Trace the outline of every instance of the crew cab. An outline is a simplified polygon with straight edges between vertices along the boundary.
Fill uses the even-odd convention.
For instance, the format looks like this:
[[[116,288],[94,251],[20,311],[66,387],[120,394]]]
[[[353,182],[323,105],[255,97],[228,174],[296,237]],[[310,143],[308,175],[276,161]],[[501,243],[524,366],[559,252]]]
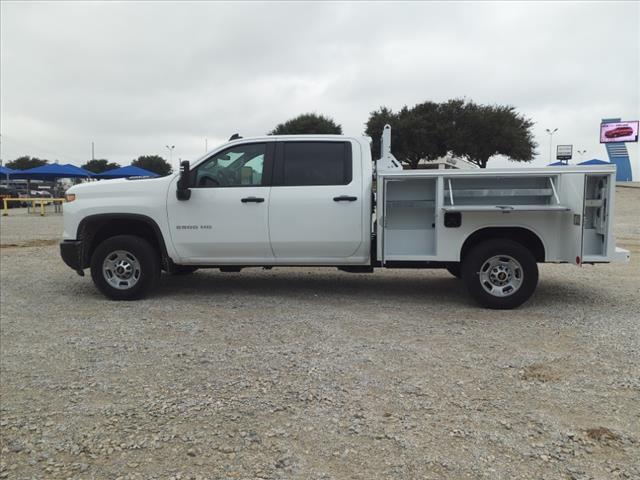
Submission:
[[[200,268],[216,268],[229,273],[249,267],[325,266],[356,273],[368,273],[377,268],[442,268],[463,279],[471,296],[485,308],[517,308],[531,296],[538,282],[538,263],[605,263],[615,260],[628,261],[629,253],[616,247],[613,232],[615,166],[463,170],[404,170],[391,152],[390,126],[386,126],[382,138],[382,156],[373,163],[369,139],[335,135],[272,136],[234,139],[191,163],[183,162],[179,173],[159,178],[108,180],[77,185],[68,190],[64,211],[64,234],[60,248],[63,261],[82,276],[88,267],[96,287],[112,300],[138,299],[149,293],[160,279],[162,269],[170,274],[188,274]]]

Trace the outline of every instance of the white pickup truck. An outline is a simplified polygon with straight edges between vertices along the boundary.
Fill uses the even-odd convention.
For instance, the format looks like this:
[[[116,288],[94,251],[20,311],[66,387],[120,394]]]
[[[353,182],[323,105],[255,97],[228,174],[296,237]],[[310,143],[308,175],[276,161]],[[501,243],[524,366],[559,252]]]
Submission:
[[[108,180],[77,185],[68,190],[64,213],[64,234],[60,248],[63,261],[82,276],[88,267],[97,288],[111,299],[126,300],[144,297],[158,282],[162,269],[170,274],[188,274],[199,268],[218,268],[224,272],[237,272],[246,267],[331,266],[347,272],[370,273],[376,268],[444,268],[463,280],[473,299],[488,308],[515,308],[529,299],[539,281],[537,263],[607,263],[615,260],[628,261],[629,252],[616,248],[613,230],[615,175],[614,166],[465,170],[404,170],[390,152],[390,127],[386,126],[382,138],[382,157],[373,165],[369,139],[330,135],[270,136],[232,140],[192,163],[183,162],[179,173],[160,178]]]

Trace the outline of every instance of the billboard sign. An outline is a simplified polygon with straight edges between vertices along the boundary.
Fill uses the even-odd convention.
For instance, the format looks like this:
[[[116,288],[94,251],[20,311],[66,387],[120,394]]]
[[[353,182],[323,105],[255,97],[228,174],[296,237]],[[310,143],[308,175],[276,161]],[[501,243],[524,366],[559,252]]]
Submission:
[[[627,121],[625,122],[618,122],[602,123],[600,127],[600,143],[631,142],[638,142],[638,137],[639,121]]]
[[[556,155],[557,160],[570,160],[572,157],[572,145],[558,145],[557,148],[557,157]]]

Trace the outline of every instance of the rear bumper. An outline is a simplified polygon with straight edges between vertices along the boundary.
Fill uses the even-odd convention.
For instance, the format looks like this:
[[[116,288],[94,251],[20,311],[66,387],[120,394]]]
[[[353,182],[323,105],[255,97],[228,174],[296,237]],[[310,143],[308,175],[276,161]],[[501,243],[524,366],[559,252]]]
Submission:
[[[631,251],[617,247],[616,246],[613,258],[613,262],[628,263],[630,260],[630,252]]]
[[[79,275],[84,276],[83,267],[83,242],[76,240],[65,240],[60,243],[60,253],[64,263],[77,272]]]

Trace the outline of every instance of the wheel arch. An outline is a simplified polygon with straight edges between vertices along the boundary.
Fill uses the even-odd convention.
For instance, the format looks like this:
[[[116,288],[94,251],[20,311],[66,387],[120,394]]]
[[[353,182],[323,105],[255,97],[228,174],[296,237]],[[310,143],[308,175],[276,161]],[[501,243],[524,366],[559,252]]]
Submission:
[[[83,218],[78,227],[77,238],[82,240],[83,245],[82,258],[84,268],[90,264],[92,254],[100,243],[108,238],[121,234],[136,235],[148,241],[155,247],[160,257],[163,268],[167,263],[169,258],[164,238],[159,226],[152,218],[145,215],[125,213],[115,213],[111,214],[95,214]]]
[[[531,251],[536,261],[541,263],[545,261],[546,257],[546,247],[541,237],[537,233],[530,229],[525,227],[508,227],[497,226],[493,227],[483,227],[471,233],[465,240],[461,248],[460,257],[461,263],[465,256],[471,248],[483,241],[495,238],[506,238],[518,242]]]

